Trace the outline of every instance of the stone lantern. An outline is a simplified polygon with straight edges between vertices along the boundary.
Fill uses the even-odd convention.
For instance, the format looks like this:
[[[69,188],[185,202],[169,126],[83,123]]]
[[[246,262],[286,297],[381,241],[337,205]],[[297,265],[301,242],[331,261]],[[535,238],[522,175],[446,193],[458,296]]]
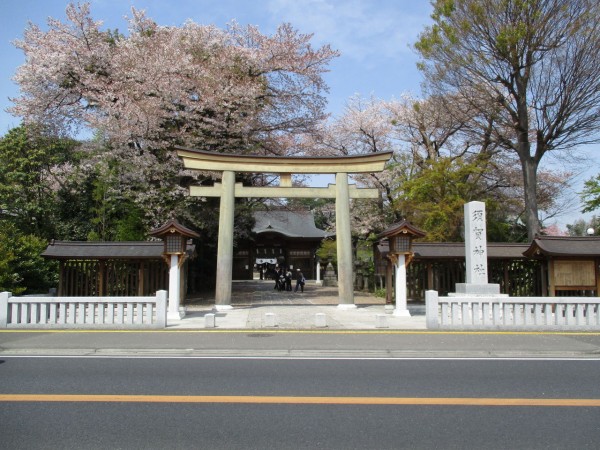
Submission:
[[[181,285],[181,275],[180,271],[181,267],[187,258],[187,240],[190,238],[200,238],[199,234],[182,225],[175,220],[171,219],[159,228],[152,230],[149,234],[151,236],[163,239],[164,245],[163,256],[169,265],[169,300],[168,305],[167,320],[181,320],[184,316],[186,312],[180,311]]]
[[[413,239],[424,237],[426,233],[415,227],[406,220],[402,221],[391,226],[378,235],[378,239],[387,239],[389,244],[388,261],[386,275],[386,304],[391,304],[392,264],[395,268],[395,292],[396,306],[393,314],[397,316],[410,317],[407,305],[406,267],[413,258],[412,245]]]

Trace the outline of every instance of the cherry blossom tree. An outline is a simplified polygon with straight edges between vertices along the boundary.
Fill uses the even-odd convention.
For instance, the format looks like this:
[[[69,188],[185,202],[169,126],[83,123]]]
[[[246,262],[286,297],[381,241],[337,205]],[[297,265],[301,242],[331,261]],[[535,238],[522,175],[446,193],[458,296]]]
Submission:
[[[357,96],[350,99],[342,115],[329,123],[323,128],[320,142],[311,142],[312,151],[336,155],[361,154],[382,151],[393,151],[392,157],[382,173],[354,175],[354,180],[359,186],[378,188],[382,194],[380,202],[353,201],[353,229],[358,234],[364,236],[381,230],[391,223],[404,219],[414,220],[419,226],[419,219],[406,187],[410,182],[414,186],[426,171],[431,171],[431,165],[441,158],[449,158],[446,169],[467,154],[481,148],[467,142],[460,134],[466,123],[465,114],[454,115],[445,113],[438,107],[439,99],[419,100],[405,94],[400,100],[384,101],[372,98],[367,99]]]
[[[523,186],[518,160],[490,137],[496,124],[492,115],[484,115],[463,102],[460,96],[447,95],[419,99],[405,94],[399,100],[384,101],[372,98],[352,97],[341,116],[327,123],[317,141],[312,135],[308,146],[315,152],[333,155],[361,154],[380,151],[392,151],[393,155],[383,173],[354,175],[354,181],[361,186],[378,188],[382,194],[381,202],[354,201],[352,210],[353,228],[358,235],[365,236],[401,219],[407,219],[428,231],[430,240],[460,240],[463,220],[463,203],[474,200],[485,200],[488,204],[488,214],[498,225],[492,234],[495,239],[523,240],[524,236],[520,224],[524,211]],[[559,205],[560,192],[569,174],[539,171],[538,202],[550,218]]]
[[[183,196],[188,185],[197,180],[194,174],[184,172],[172,146],[179,145],[213,151],[279,155],[289,153],[297,134],[310,132],[325,116],[324,110],[327,87],[322,78],[328,63],[339,54],[327,45],[316,49],[310,45],[311,35],[301,34],[288,24],[282,24],[272,36],[262,34],[256,26],[242,26],[234,22],[225,29],[188,22],[179,27],[159,26],[141,11],[133,9],[127,35],[102,29],[102,21],[93,20],[88,3],[79,5],[70,4],[66,10],[67,21],[48,19],[48,32],[31,23],[16,46],[24,51],[26,60],[14,77],[21,90],[11,110],[27,122],[35,122],[57,133],[74,134],[83,127],[94,130],[104,141],[105,148],[128,164],[127,177],[147,186],[136,190],[139,201],[147,204],[159,202],[165,191],[174,188],[172,195]]]
[[[335,156],[362,154],[383,151],[395,151],[392,160],[383,172],[374,174],[354,175],[353,179],[359,186],[378,188],[383,195],[380,202],[357,200],[352,202],[352,228],[357,235],[366,236],[371,232],[383,229],[387,223],[393,222],[393,218],[385,217],[388,213],[393,215],[396,209],[393,205],[395,201],[393,192],[399,181],[393,169],[402,157],[399,153],[400,144],[395,135],[392,120],[384,102],[374,98],[366,99],[358,95],[349,99],[343,113],[339,116],[327,122],[323,122],[319,132],[305,136],[302,146],[304,154]]]

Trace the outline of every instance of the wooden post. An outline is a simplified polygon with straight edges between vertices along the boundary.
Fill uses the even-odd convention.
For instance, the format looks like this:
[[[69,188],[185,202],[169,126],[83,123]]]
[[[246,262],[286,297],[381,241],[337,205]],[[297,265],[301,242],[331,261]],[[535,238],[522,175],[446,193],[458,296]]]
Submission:
[[[508,267],[508,262],[504,260],[503,262],[504,280],[505,290],[505,294],[511,295],[510,282]]]
[[[393,275],[392,266],[393,264],[391,260],[387,259],[385,280],[386,290],[386,304],[392,304],[393,302],[392,296],[393,290]]]
[[[137,292],[138,292],[137,296],[144,296],[145,280],[145,264],[144,260],[139,262],[138,271],[138,287]]]
[[[63,260],[61,260],[59,264],[59,281],[58,292],[57,294],[60,298],[60,296],[64,296],[64,292],[65,272],[65,264]]]
[[[548,263],[546,260],[546,264],[544,267],[544,263],[540,264],[541,286],[542,290],[541,294],[544,298],[548,296],[548,284],[547,275],[548,267]]]
[[[550,258],[548,261],[548,266],[549,288],[549,296],[554,297],[556,296],[555,281],[554,265],[554,261]]]
[[[600,281],[599,266],[600,262],[599,260],[595,260],[594,262],[595,266],[595,272],[596,286],[595,297],[600,296]],[[600,311],[596,312],[600,314]]]
[[[106,287],[105,283],[106,277],[106,268],[105,261],[100,259],[99,264],[99,278],[98,282],[99,282],[98,290],[99,296],[105,296],[106,294]]]
[[[425,290],[434,290],[434,279],[433,266],[431,262],[427,263],[427,286]]]

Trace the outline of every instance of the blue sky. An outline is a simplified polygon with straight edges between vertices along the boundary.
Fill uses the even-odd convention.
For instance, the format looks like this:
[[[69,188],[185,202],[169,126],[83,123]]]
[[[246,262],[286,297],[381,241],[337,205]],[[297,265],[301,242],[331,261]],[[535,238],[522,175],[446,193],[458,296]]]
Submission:
[[[416,67],[417,58],[411,46],[425,26],[430,23],[431,4],[425,0],[168,0],[91,0],[93,19],[104,21],[104,26],[125,31],[127,26],[123,16],[130,15],[130,8],[144,9],[151,18],[161,25],[180,25],[186,20],[223,27],[233,19],[242,24],[258,25],[262,33],[271,34],[281,22],[289,22],[302,33],[314,33],[313,45],[329,44],[342,53],[332,64],[326,80],[330,88],[328,111],[334,115],[341,113],[347,100],[356,94],[388,100],[408,92],[419,95],[422,78]],[[18,95],[18,87],[10,80],[17,67],[23,63],[23,54],[10,43],[21,36],[29,20],[44,27],[49,16],[63,20],[67,0],[0,0],[0,52],[2,59],[0,66],[0,136],[19,123],[19,119],[11,116],[5,110],[10,104],[9,98]],[[560,226],[582,217],[576,191],[580,190],[584,180],[596,175],[600,171],[598,165],[592,161],[583,168],[572,167],[577,175],[567,195],[572,198],[570,210],[557,220]],[[600,150],[600,145],[581,150],[587,153]],[[547,164],[558,164],[549,159]],[[557,161],[564,170],[562,161]]]
[[[340,113],[349,97],[357,93],[389,100],[407,91],[418,93],[421,77],[416,68],[416,56],[410,47],[429,20],[431,7],[428,1],[392,0],[135,0],[91,0],[93,18],[103,20],[105,27],[126,30],[126,23],[123,17],[130,14],[130,8],[144,9],[151,18],[161,25],[180,25],[187,19],[204,24],[212,24],[222,27],[234,19],[241,24],[258,25],[262,32],[270,35],[281,22],[289,22],[302,33],[314,33],[313,45],[329,44],[342,53],[331,65],[326,80],[330,87],[329,111],[334,114]],[[10,42],[21,37],[28,21],[43,26],[49,16],[63,20],[67,0],[0,0],[2,11],[0,18],[0,41],[2,60],[0,67],[0,135],[20,122],[4,111],[10,104],[8,97],[17,96],[18,90],[11,79],[17,67],[23,63],[23,55]]]

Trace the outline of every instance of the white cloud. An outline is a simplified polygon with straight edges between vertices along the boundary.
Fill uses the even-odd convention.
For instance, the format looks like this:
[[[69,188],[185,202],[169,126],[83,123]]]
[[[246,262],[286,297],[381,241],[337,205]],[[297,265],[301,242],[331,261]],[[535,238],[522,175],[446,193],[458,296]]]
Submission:
[[[342,52],[342,56],[364,63],[376,53],[379,58],[398,58],[411,52],[409,47],[429,21],[430,7],[427,2],[413,2],[393,0],[269,0],[266,5],[272,20],[279,22],[289,22],[302,32],[313,32],[315,43],[328,43]]]

